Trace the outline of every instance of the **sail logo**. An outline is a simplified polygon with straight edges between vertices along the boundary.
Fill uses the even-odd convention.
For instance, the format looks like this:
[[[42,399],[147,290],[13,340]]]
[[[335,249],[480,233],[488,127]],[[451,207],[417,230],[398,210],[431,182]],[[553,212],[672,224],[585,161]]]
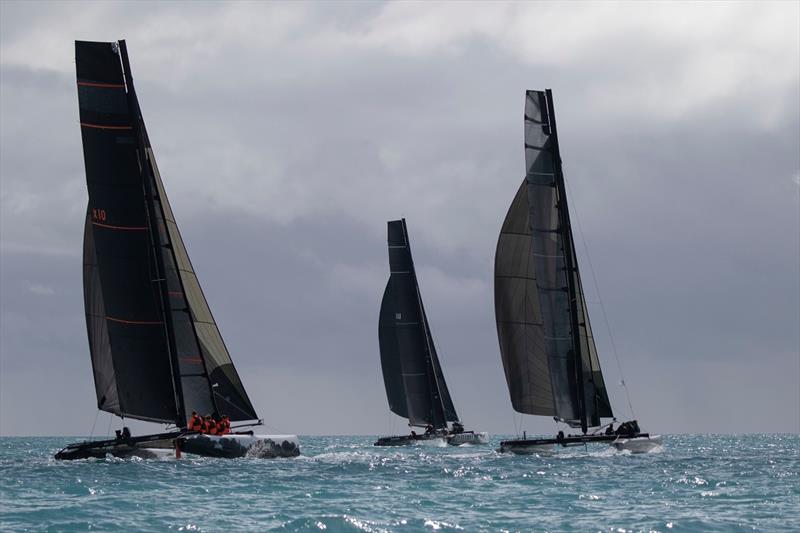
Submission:
[[[401,320],[402,318],[402,314],[400,313],[395,313],[395,319],[397,320]]]
[[[107,217],[106,216],[106,211],[103,209],[92,208],[91,213],[92,211],[92,220],[94,221],[105,222]]]

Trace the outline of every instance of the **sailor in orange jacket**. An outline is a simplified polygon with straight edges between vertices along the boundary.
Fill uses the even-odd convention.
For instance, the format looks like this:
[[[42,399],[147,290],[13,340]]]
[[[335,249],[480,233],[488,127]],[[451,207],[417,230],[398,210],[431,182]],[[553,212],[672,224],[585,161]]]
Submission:
[[[223,415],[217,425],[217,430],[218,434],[223,435],[230,433],[230,421],[228,415]]]
[[[210,416],[212,415],[207,415],[206,417],[207,433],[212,435],[216,435],[217,433],[217,424],[215,420]]]
[[[201,423],[201,419],[195,411],[193,411],[189,420],[187,427],[190,431],[200,432],[202,427]]]

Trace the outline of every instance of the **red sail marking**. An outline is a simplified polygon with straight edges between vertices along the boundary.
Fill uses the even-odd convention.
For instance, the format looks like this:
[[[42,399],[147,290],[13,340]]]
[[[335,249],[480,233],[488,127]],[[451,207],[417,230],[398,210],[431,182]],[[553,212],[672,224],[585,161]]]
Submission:
[[[119,130],[132,130],[132,126],[124,126],[104,125],[89,123],[80,122],[80,126],[96,129]]]
[[[125,320],[107,316],[103,318],[117,323],[135,325],[160,325],[164,322],[160,321],[139,321]]]
[[[183,292],[179,291],[168,291],[168,295],[177,297],[181,297],[185,294]]]
[[[180,357],[181,360],[187,362],[187,363],[200,364],[202,363],[202,359],[198,356],[187,356],[185,357]]]
[[[99,82],[85,82],[77,81],[78,86],[84,86],[104,88],[125,88],[124,84],[101,83]]]
[[[104,228],[117,230],[128,231],[145,231],[149,228],[145,227],[140,227],[120,226],[105,224],[97,222],[92,222],[93,225]]]

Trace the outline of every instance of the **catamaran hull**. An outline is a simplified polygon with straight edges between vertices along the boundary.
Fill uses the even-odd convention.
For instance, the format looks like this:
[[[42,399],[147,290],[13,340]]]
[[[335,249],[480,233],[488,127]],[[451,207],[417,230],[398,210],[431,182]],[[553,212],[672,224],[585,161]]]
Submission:
[[[479,445],[488,443],[489,437],[487,432],[476,432],[470,431],[459,433],[451,434],[447,436],[447,443],[454,446],[467,445]]]
[[[661,435],[653,435],[653,436],[626,438],[621,438],[610,443],[611,446],[620,451],[629,451],[632,453],[647,453],[661,447],[663,439]]]
[[[444,442],[444,437],[441,435],[404,435],[400,436],[380,437],[374,444],[374,446],[405,446],[417,444],[429,443]]]
[[[191,435],[177,439],[177,443],[182,453],[211,457],[231,458],[246,457],[270,458],[285,457],[295,457],[300,455],[299,439],[294,435],[259,435],[233,434],[218,436],[198,434],[199,435]]]
[[[299,441],[295,435],[267,435],[233,434],[217,436],[198,434],[171,433],[158,435],[135,437],[125,441],[109,440],[71,444],[58,452],[54,457],[59,460],[70,460],[96,458],[111,456],[124,459],[136,457],[144,459],[154,459],[168,457],[178,457],[179,453],[222,458],[253,457],[263,458],[294,457],[300,454]]]
[[[125,441],[111,440],[77,443],[69,445],[55,455],[56,460],[71,460],[95,458],[104,458],[110,456],[126,459],[136,457],[146,459],[154,459],[174,455],[174,444],[177,433],[132,438]]]
[[[634,453],[643,453],[651,450],[661,445],[662,440],[660,435],[649,436],[646,432],[625,437],[617,435],[589,435],[567,436],[562,438],[528,439],[518,439],[506,441],[502,441],[499,451],[520,454],[529,454],[553,452],[557,446],[566,447],[581,446],[594,443],[606,443],[620,450],[629,450]]]
[[[465,432],[443,435],[410,435],[383,437],[379,438],[374,444],[376,446],[400,446],[432,444],[436,445],[445,444],[456,446],[467,444],[487,444],[489,435],[485,432],[475,432],[469,431]]]
[[[523,440],[517,440],[515,441],[502,441],[498,451],[506,453],[512,453],[520,455],[531,455],[547,453],[552,453],[555,449],[555,443],[540,443]]]

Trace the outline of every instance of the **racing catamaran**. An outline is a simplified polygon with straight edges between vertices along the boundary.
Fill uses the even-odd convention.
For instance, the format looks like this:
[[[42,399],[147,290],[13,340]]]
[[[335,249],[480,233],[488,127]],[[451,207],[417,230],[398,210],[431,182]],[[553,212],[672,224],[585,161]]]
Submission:
[[[647,451],[661,444],[661,437],[640,432],[637,421],[633,420],[613,428],[613,414],[600,366],[578,267],[569,214],[551,90],[527,91],[524,117],[525,135],[526,175],[511,204],[502,226],[495,255],[495,313],[501,355],[513,408],[520,413],[552,417],[572,428],[581,428],[581,434],[565,435],[562,430],[553,438],[507,440],[501,443],[501,450],[519,453],[533,453],[552,449],[556,446],[582,445],[591,442],[607,442],[618,448],[634,451]],[[612,422],[603,426],[600,418],[611,418]]]
[[[112,455],[122,457],[188,453],[219,457],[261,456],[280,457],[299,455],[299,442],[295,435],[260,435],[244,428],[262,425],[234,366],[203,293],[181,237],[161,179],[136,96],[125,40],[114,42],[76,42],[76,66],[82,140],[89,199],[84,229],[83,272],[85,313],[98,408],[116,416],[173,425],[174,429],[151,435],[131,436],[127,429],[115,439],[74,443],[58,452],[56,459],[76,459]],[[226,435],[204,434],[187,429],[188,414],[194,411],[242,423]]]
[[[388,221],[388,246],[390,269],[390,277],[385,288],[379,315],[379,344],[384,381],[390,410],[396,414],[409,420],[409,426],[424,428],[420,435],[413,430],[410,435],[383,437],[375,442],[375,446],[400,446],[428,440],[443,440],[452,445],[471,444],[482,444],[488,441],[488,434],[481,432],[465,431],[454,407],[436,351],[421,296],[411,253],[405,219]]]

